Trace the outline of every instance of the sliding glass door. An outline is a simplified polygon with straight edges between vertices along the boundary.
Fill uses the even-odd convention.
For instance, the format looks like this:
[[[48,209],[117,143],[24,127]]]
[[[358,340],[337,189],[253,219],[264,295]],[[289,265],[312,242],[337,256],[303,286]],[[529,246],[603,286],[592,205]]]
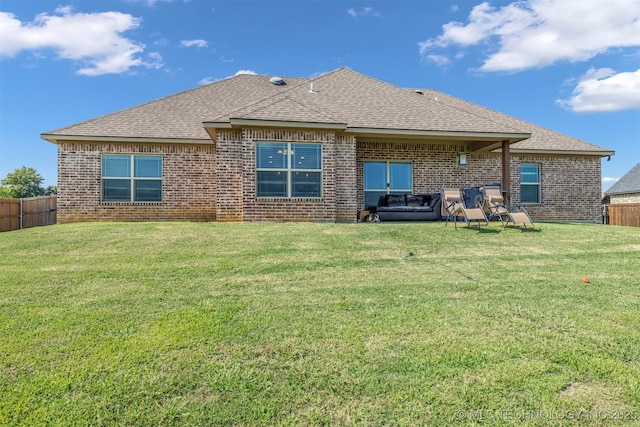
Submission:
[[[386,194],[412,194],[412,164],[408,162],[378,161],[372,161],[370,162],[364,162],[364,190],[365,208],[377,206],[379,197]]]

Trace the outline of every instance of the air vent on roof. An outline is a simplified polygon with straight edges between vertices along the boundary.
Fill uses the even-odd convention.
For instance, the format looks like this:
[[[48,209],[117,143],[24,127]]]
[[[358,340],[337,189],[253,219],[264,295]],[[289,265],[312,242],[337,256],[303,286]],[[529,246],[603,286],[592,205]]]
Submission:
[[[417,89],[413,91],[416,92],[414,93],[421,95],[423,95],[424,94],[422,90]]]
[[[286,84],[286,82],[280,77],[275,76],[270,79],[270,83],[277,86],[281,86]]]

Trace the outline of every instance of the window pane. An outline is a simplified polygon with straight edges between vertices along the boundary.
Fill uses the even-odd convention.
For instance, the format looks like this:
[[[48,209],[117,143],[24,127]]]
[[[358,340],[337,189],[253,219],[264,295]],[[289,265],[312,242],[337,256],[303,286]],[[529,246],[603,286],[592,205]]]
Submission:
[[[162,181],[158,180],[136,180],[134,184],[135,186],[135,197],[134,201],[142,202],[145,201],[161,201],[161,193]]]
[[[521,183],[539,183],[539,165],[520,165],[520,177]]]
[[[321,172],[292,172],[292,197],[321,197]]]
[[[412,165],[409,163],[389,163],[389,181],[391,190],[404,189],[411,191],[412,187]]]
[[[256,143],[256,168],[261,169],[283,169],[287,168],[287,144],[277,143]]]
[[[364,190],[386,190],[387,186],[386,175],[386,162],[365,162],[364,165]],[[376,201],[376,207],[377,205],[377,199]]]
[[[286,178],[287,173],[279,171],[257,171],[257,197],[287,197]]]
[[[162,156],[134,156],[134,177],[158,178],[162,177]]]
[[[368,209],[372,207],[377,207],[378,205],[378,201],[380,197],[386,194],[386,191],[365,191],[364,195],[365,197],[365,209]]]
[[[103,155],[102,160],[102,177],[130,177],[131,173],[130,169],[131,165],[130,162],[132,158],[128,155]]]
[[[521,185],[521,203],[539,203],[539,185]]]
[[[322,169],[322,144],[291,144],[292,156],[292,169],[313,169],[318,170]]]
[[[521,183],[531,183],[535,184],[539,183],[539,180],[537,175],[529,174],[521,174],[520,181],[521,179]]]
[[[103,201],[131,201],[131,187],[130,189],[131,182],[130,180],[108,179],[103,179]]]

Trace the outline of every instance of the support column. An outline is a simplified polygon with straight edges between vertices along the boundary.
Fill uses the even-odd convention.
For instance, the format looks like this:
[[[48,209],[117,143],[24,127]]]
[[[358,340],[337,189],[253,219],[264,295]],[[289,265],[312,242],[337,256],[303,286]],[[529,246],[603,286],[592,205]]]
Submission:
[[[216,220],[220,222],[243,222],[243,149],[242,151],[243,140],[241,132],[235,130],[229,131],[217,131],[216,151]]]
[[[510,145],[509,141],[505,140],[502,143],[502,156],[501,154],[502,162],[502,189],[505,195],[505,204],[508,208],[510,206],[511,198],[511,190],[510,186],[511,182],[510,169]]]
[[[336,135],[335,152],[335,167],[336,199],[335,222],[355,222],[357,215],[357,193],[356,150],[356,138],[352,136]]]

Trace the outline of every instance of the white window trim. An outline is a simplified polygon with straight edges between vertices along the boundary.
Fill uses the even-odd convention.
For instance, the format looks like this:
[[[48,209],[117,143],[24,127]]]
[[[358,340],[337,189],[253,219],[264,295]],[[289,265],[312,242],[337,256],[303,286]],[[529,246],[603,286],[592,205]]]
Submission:
[[[323,169],[324,151],[321,143],[309,142],[297,142],[267,141],[256,142],[256,153],[258,144],[285,144],[287,160],[285,168],[257,168],[257,156],[254,156],[256,176],[255,185],[256,197],[260,199],[296,199],[300,200],[309,199],[321,199],[323,196]],[[258,172],[282,172],[286,174],[286,196],[258,196]],[[292,145],[316,145],[320,147],[320,169],[296,169],[292,168]],[[320,187],[318,196],[293,196],[293,184],[292,173],[296,172],[308,172],[320,174]]]
[[[158,154],[139,154],[117,153],[105,153],[101,155],[100,163],[101,169],[101,178],[100,199],[101,203],[141,204],[157,204],[162,203],[163,196],[162,191],[164,160],[163,156]],[[103,167],[103,158],[111,156],[129,156],[131,177],[105,177]],[[159,157],[161,160],[160,178],[140,177],[135,177],[135,157]],[[129,181],[130,183],[129,189],[130,193],[130,200],[110,200],[104,199],[104,180],[116,180]],[[148,201],[135,201],[135,181],[160,181],[161,185],[160,200]]]
[[[534,163],[521,163],[519,169],[520,167],[520,187],[527,186],[537,186],[537,202],[525,201],[522,200],[522,190],[520,197],[520,203],[524,205],[532,205],[541,203],[541,168],[540,164]],[[537,178],[538,178],[537,182],[526,182],[526,183],[522,181],[522,166],[535,166],[537,169]]]

